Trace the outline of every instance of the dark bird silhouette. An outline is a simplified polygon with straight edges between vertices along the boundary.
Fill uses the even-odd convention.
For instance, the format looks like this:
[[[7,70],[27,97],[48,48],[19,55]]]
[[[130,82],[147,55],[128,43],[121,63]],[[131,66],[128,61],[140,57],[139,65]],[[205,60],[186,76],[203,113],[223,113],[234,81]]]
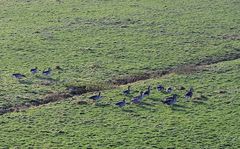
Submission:
[[[134,104],[140,103],[144,96],[143,93],[143,91],[141,91],[139,96],[137,96],[133,98],[132,97],[132,101],[131,99],[132,103],[136,103]]]
[[[101,93],[100,91],[98,95],[95,95],[88,98],[91,99],[95,101],[100,100],[102,98]]]
[[[164,89],[165,88],[161,85],[158,85],[157,88],[158,91],[163,91]]]
[[[38,72],[38,68],[36,66],[35,68],[33,68],[29,71],[33,74],[36,74]]]
[[[49,70],[44,70],[42,73],[43,75],[48,76],[51,74],[52,69],[50,68],[47,69]]]
[[[26,76],[22,74],[18,73],[14,73],[13,75],[12,73],[12,77],[19,79],[25,78]]]
[[[146,90],[143,94],[143,96],[149,96],[150,94],[151,86],[148,86],[147,92]]]
[[[186,94],[185,93],[185,98],[190,99],[188,98],[192,98],[193,94],[193,89],[192,86]]]
[[[128,86],[128,89],[123,91],[124,96],[125,95],[129,95],[130,93],[130,86]]]
[[[123,100],[116,103],[115,105],[119,106],[117,107],[122,107],[126,105],[126,100],[124,98]]]
[[[167,98],[163,101],[162,101],[164,104],[171,105],[175,104],[177,101],[177,95],[175,94],[172,96]]]
[[[170,93],[174,90],[173,89],[172,87],[168,87],[166,91],[166,93]]]

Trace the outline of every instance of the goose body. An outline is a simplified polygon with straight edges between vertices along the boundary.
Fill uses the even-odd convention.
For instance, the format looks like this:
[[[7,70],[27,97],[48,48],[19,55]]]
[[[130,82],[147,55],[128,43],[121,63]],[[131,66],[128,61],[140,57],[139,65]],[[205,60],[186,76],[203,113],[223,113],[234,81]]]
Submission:
[[[141,100],[138,98],[134,98],[130,101],[133,101],[131,102],[135,104],[140,103]]]
[[[165,104],[170,105],[176,104],[177,100],[177,95],[175,94],[171,97],[169,97],[165,99],[166,100],[162,102]]]
[[[95,95],[88,98],[91,99],[95,101],[100,100],[102,98],[101,93],[100,91],[98,95]]]
[[[143,96],[149,96],[150,94],[151,86],[148,86],[147,92],[146,90],[143,94]]]
[[[14,73],[13,75],[12,73],[12,77],[19,79],[25,78],[26,76],[22,74],[18,73]]]
[[[44,70],[42,73],[43,75],[48,76],[50,75],[52,70],[50,69],[52,68],[48,68],[48,70]]]
[[[128,86],[128,89],[123,91],[124,96],[125,95],[129,95],[130,93],[130,86]]]
[[[166,91],[167,93],[171,93],[173,90],[173,88],[171,87],[167,88]]]
[[[189,88],[191,89],[185,94],[185,98],[192,98],[193,94],[193,88]]]
[[[116,105],[119,107],[122,107],[126,105],[126,103],[125,99],[121,101],[120,101],[115,104]]]
[[[144,96],[143,97],[143,92],[141,91],[139,96],[137,96],[133,98],[132,97],[132,101],[131,99],[132,103],[136,103],[134,104],[140,103]]]
[[[158,85],[157,88],[158,91],[163,91],[164,89],[165,88],[161,85]]]
[[[36,67],[37,68],[33,68],[29,71],[33,74],[36,74],[38,72],[38,68]]]

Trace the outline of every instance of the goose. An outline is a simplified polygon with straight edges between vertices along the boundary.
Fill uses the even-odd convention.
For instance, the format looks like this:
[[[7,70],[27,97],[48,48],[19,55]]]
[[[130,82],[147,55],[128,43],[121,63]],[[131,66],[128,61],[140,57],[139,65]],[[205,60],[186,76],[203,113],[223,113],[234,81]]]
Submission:
[[[128,89],[123,91],[123,94],[126,95],[130,94],[130,86],[128,86]]]
[[[143,92],[144,91],[141,91],[139,96],[137,96],[133,98],[132,97],[132,101],[131,99],[132,103],[136,103],[134,104],[140,103],[140,102],[143,98],[144,97]]]
[[[143,94],[143,96],[149,96],[150,94],[151,86],[148,86],[147,92],[146,90]]]
[[[47,69],[49,70],[44,70],[42,73],[43,75],[48,76],[51,74],[52,69],[50,68]]]
[[[25,78],[26,76],[22,74],[18,73],[14,73],[13,75],[12,73],[12,77],[19,79]]]
[[[166,101],[162,101],[164,104],[171,105],[175,104],[177,101],[177,95],[175,94],[171,97],[169,97],[164,100]]]
[[[126,99],[123,99],[123,100],[116,103],[115,105],[119,106],[117,107],[122,107],[126,105]]]
[[[161,85],[158,85],[157,88],[158,91],[163,91],[164,89],[165,88]]]
[[[36,74],[38,72],[38,68],[36,66],[35,68],[33,68],[29,71],[33,74]]]
[[[173,88],[172,87],[168,87],[166,90],[167,93],[171,93],[173,90]]]
[[[190,98],[193,96],[193,90],[192,86],[186,94],[185,93],[185,98],[189,99]]]
[[[101,93],[100,91],[98,95],[95,95],[88,98],[91,99],[95,101],[100,100],[102,98]]]

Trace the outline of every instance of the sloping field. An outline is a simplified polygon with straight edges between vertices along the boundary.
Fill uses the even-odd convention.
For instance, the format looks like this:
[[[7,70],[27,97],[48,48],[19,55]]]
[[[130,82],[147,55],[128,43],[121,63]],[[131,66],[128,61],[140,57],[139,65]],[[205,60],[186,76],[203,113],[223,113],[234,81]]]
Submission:
[[[240,3],[236,0],[230,2],[226,0],[202,1],[193,0],[155,1],[144,0],[138,1],[100,1],[96,0],[88,1],[75,0],[67,1],[43,0],[39,1],[31,0],[19,0],[15,1],[11,0],[1,0],[0,5],[0,22],[1,26],[0,35],[0,55],[1,59],[0,68],[0,106],[13,106],[18,103],[24,103],[32,99],[41,98],[52,92],[57,92],[65,90],[66,86],[75,85],[79,86],[88,85],[101,86],[97,88],[108,88],[108,82],[115,78],[140,74],[151,71],[162,70],[187,64],[194,64],[203,60],[221,56],[239,54],[239,29]],[[42,75],[31,76],[29,70],[37,66],[41,71],[50,67],[54,70],[51,79],[42,77]],[[11,78],[12,73],[22,73],[27,75],[27,79],[20,81]],[[62,72],[53,68],[60,66],[63,70]]]
[[[147,85],[151,85],[155,86],[160,83],[166,86],[171,84],[180,97],[177,105],[171,106],[164,105],[161,101],[168,95],[158,92],[154,88],[151,95],[145,98],[140,105],[129,104],[121,109],[115,106],[115,103],[124,98],[121,94],[122,89],[111,90],[102,92],[104,97],[99,103],[95,105],[86,97],[91,94],[72,98],[67,101],[30,109],[17,113],[10,113],[2,115],[0,121],[0,140],[2,147],[38,147],[50,148],[54,147],[61,148],[175,148],[240,148],[240,140],[239,126],[240,102],[239,78],[240,60],[236,60],[230,62],[220,63],[216,65],[209,66],[200,71],[190,75],[182,74],[171,74],[159,79],[141,81],[131,84],[134,91],[133,95],[137,95],[139,90],[145,90]],[[187,88],[193,86],[195,90],[193,98],[189,103],[183,97],[186,91],[178,88],[183,85]],[[130,97],[127,97],[127,102],[130,103]]]
[[[108,148],[225,148],[240,148],[239,118],[240,54],[240,2],[236,0],[168,0],[87,0],[0,0],[0,148]],[[162,100],[171,95],[155,91],[158,84],[174,88],[173,92],[179,96],[177,104],[172,106],[163,105]],[[131,98],[138,95],[140,91],[146,90],[148,85],[152,86],[151,94],[139,104],[130,104]],[[88,97],[102,90],[103,99],[97,103],[93,103]],[[193,98],[188,101],[183,96],[190,87],[194,88]],[[121,92],[130,84],[133,92],[130,96],[124,97]],[[122,108],[116,107],[115,103],[123,99],[127,99],[127,105]],[[67,88],[74,87],[80,88],[79,95],[72,94]],[[23,79],[18,79],[11,77],[13,73],[21,73],[27,76]],[[44,76],[40,72],[52,67],[52,75]],[[36,67],[41,71],[32,75],[29,70]]]

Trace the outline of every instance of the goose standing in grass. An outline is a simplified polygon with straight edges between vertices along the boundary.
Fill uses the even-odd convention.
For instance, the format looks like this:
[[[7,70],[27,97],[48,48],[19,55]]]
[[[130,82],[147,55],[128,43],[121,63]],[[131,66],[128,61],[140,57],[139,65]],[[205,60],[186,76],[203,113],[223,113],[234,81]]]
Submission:
[[[125,95],[129,95],[130,93],[130,86],[128,86],[128,89],[123,91],[124,96]]]
[[[186,94],[185,95],[186,100],[187,99],[192,98],[193,94],[193,90],[192,86]]]
[[[12,73],[12,77],[19,79],[25,78],[26,76],[22,74],[18,73],[14,73],[13,75]]]
[[[50,68],[47,69],[49,70],[44,70],[42,73],[43,75],[48,76],[51,74],[52,69]]]
[[[38,68],[36,66],[35,68],[33,68],[29,71],[33,74],[36,74],[38,72]]]
[[[126,99],[123,99],[123,100],[116,103],[115,105],[117,105],[119,107],[124,107],[126,104]]]
[[[98,95],[95,95],[88,98],[91,99],[95,101],[100,100],[102,98],[101,93],[100,91]]]
[[[169,87],[166,89],[166,93],[171,93],[173,90],[173,88],[171,87]]]
[[[163,103],[168,105],[172,105],[176,104],[177,100],[177,95],[175,94],[171,97],[166,98],[163,102],[162,100]]]
[[[147,92],[146,90],[143,94],[143,96],[149,96],[150,94],[151,86],[148,86]]]
[[[158,91],[163,91],[164,89],[165,88],[161,85],[158,85],[157,88]]]
[[[132,103],[136,103],[134,104],[140,103],[140,102],[143,98],[144,97],[143,92],[144,91],[141,91],[139,96],[137,96],[133,98],[132,97],[132,101],[131,99]]]

